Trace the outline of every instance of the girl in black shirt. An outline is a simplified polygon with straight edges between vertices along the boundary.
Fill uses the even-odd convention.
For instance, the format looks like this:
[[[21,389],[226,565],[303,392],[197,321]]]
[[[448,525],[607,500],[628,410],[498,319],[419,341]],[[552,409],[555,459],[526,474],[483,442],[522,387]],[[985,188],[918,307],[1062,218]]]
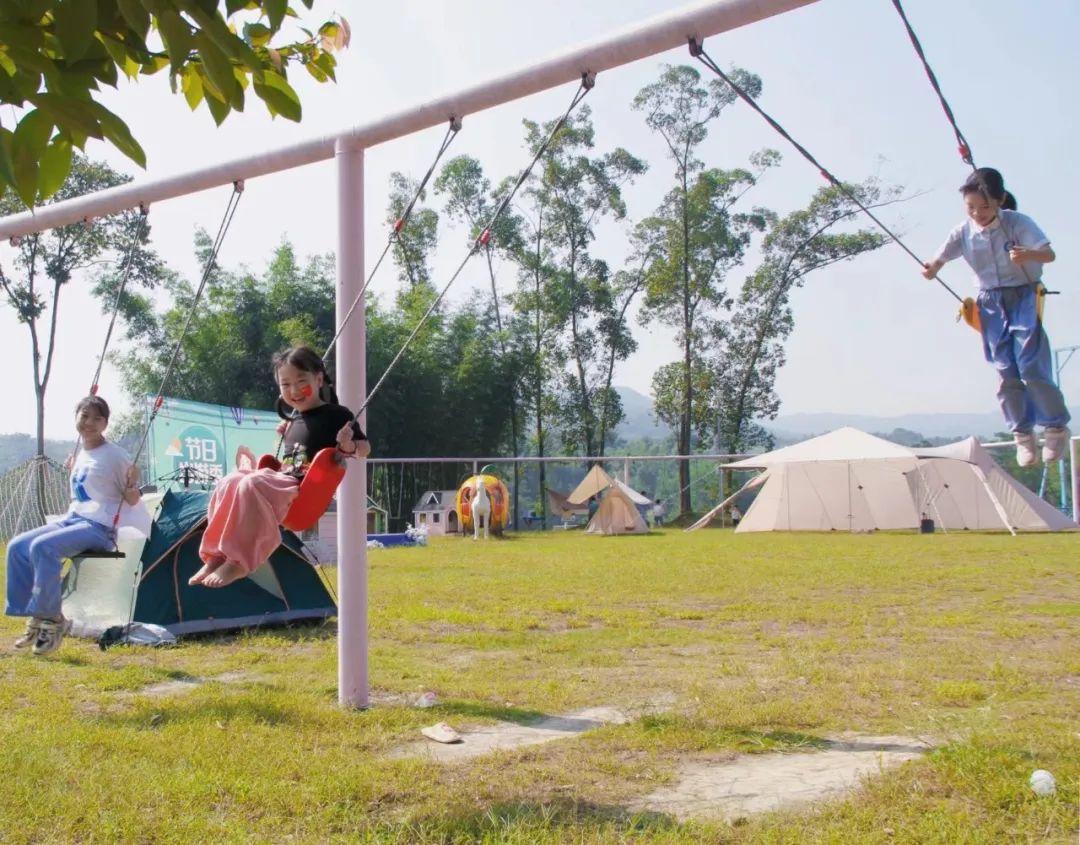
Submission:
[[[250,574],[267,559],[280,543],[279,527],[299,491],[299,483],[307,467],[320,450],[335,447],[345,457],[366,457],[370,452],[370,445],[349,410],[338,404],[323,362],[311,348],[300,346],[274,356],[274,373],[280,391],[279,410],[282,403],[295,413],[282,427],[284,455],[280,471],[269,469],[239,469],[219,481],[210,499],[207,525],[200,547],[200,556],[205,564],[188,582],[209,587],[221,587]],[[237,458],[248,457],[254,467],[254,456],[242,446]]]

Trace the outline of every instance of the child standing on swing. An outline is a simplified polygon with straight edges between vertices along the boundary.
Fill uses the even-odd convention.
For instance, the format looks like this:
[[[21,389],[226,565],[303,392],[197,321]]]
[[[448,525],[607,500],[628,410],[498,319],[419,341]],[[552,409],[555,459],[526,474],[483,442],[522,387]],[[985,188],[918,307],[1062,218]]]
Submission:
[[[1016,444],[1016,460],[1021,467],[1030,467],[1038,462],[1037,443],[1033,429],[1036,424],[1044,427],[1043,461],[1048,463],[1060,460],[1070,438],[1068,409],[1052,372],[1050,344],[1038,313],[1038,290],[1044,264],[1052,262],[1057,258],[1046,235],[1031,218],[1018,212],[1014,196],[1005,190],[1003,176],[994,168],[979,168],[960,186],[969,219],[953,230],[934,259],[925,265],[923,276],[931,281],[947,261],[963,256],[977,277],[979,292],[977,300],[985,358],[996,367],[999,378],[998,400]]]
[[[189,580],[189,584],[222,587],[250,574],[267,559],[280,543],[279,526],[299,492],[299,484],[308,465],[319,451],[336,446],[341,456],[365,458],[370,452],[370,444],[349,410],[338,403],[322,359],[309,347],[299,346],[278,354],[273,358],[273,368],[282,403],[296,413],[284,427],[283,442],[284,455],[280,471],[268,469],[238,469],[219,481],[210,499],[207,525],[199,550],[204,566]],[[236,457],[246,457],[254,467],[254,456],[242,446]]]

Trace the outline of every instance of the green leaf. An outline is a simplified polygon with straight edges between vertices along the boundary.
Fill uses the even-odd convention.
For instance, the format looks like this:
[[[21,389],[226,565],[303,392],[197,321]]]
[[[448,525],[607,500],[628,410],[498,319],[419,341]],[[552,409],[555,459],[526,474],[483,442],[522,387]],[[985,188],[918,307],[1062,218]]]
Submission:
[[[286,13],[288,5],[287,0],[264,0],[263,7],[267,15],[270,28],[273,32],[277,32],[280,28]]]
[[[104,136],[99,121],[88,100],[56,94],[39,94],[31,98],[35,105],[50,116],[55,125],[69,130],[73,129],[84,135],[100,139]]]
[[[185,68],[182,78],[182,90],[189,107],[194,111],[202,100],[204,96],[203,87],[200,75],[197,68],[193,66],[189,66]]]
[[[12,149],[13,133],[6,128],[0,127],[0,180],[13,188],[15,183],[14,168],[11,155]]]
[[[322,52],[312,61],[328,77],[332,80],[336,81],[335,69],[337,62],[334,56],[330,53],[326,52]]]
[[[195,42],[190,26],[174,10],[162,8],[156,16],[157,26],[165,44],[173,70],[178,71],[188,59]]]
[[[209,78],[232,106],[238,109],[243,109],[243,99],[242,92],[234,76],[232,63],[226,55],[222,53],[209,37],[203,33],[198,33],[195,42],[203,65]]]
[[[38,189],[39,162],[52,134],[53,123],[50,117],[40,109],[34,109],[23,117],[16,128],[12,139],[11,156],[14,173],[14,187],[25,205],[32,208]]]
[[[98,3],[87,0],[56,0],[53,10],[53,32],[63,48],[65,58],[70,62],[75,61],[83,57],[94,40],[94,34],[97,27],[97,9]]]
[[[105,138],[130,159],[145,169],[146,162],[145,152],[131,134],[129,128],[120,118],[103,106],[97,103],[90,103],[100,122]]]
[[[0,50],[0,69],[2,69],[6,72],[8,76],[14,76],[17,71],[16,65],[11,60],[6,51]]]
[[[220,126],[230,112],[230,107],[228,103],[223,102],[215,97],[208,95],[205,99],[207,106],[216,124]]]
[[[38,197],[40,201],[44,201],[54,194],[62,186],[70,171],[73,157],[73,151],[70,142],[62,138],[56,138],[47,148],[41,158],[38,179]]]
[[[249,23],[244,26],[243,31],[245,40],[253,47],[260,47],[265,45],[270,41],[272,34],[271,30],[264,25],[259,23]]]
[[[254,0],[226,0],[226,15],[231,16],[238,11],[245,10],[253,10],[259,8],[259,4]]]
[[[169,60],[165,57],[161,56],[154,56],[147,62],[140,64],[140,72],[144,75],[152,75],[158,72],[170,64]]]
[[[150,22],[150,14],[138,0],[116,0],[122,16],[130,28],[144,40],[149,30]]]
[[[299,123],[302,111],[299,98],[283,76],[271,70],[265,70],[261,83],[257,78],[254,85],[256,94],[266,103],[272,114],[279,114],[288,119]]]

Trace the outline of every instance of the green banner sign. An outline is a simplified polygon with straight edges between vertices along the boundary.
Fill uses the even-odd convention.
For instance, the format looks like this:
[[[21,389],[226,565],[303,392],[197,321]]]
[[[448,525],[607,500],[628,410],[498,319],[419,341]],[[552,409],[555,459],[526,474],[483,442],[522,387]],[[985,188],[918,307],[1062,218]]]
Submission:
[[[147,451],[152,479],[179,477],[188,468],[195,477],[220,478],[235,468],[235,454],[241,445],[247,446],[256,456],[275,452],[277,443],[276,427],[281,420],[275,412],[209,404],[166,398],[151,427]],[[155,397],[147,397],[148,411]]]

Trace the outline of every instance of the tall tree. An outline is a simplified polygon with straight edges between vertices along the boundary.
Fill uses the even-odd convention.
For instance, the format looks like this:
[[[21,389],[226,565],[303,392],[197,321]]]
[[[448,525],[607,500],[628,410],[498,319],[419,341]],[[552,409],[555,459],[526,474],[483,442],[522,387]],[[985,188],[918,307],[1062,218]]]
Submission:
[[[664,140],[674,171],[675,187],[666,199],[660,216],[669,218],[676,225],[668,237],[666,298],[669,302],[667,313],[681,313],[680,330],[683,352],[683,408],[679,423],[677,442],[680,453],[689,454],[693,408],[694,284],[691,277],[691,219],[690,192],[696,176],[705,165],[697,156],[697,150],[708,136],[708,127],[736,97],[718,78],[702,86],[699,72],[693,66],[666,66],[659,80],[641,89],[632,103],[633,109],[644,112],[646,124]],[[742,69],[734,69],[731,76],[754,97],[760,96],[761,78]],[[688,461],[680,464],[681,495],[680,506],[686,512],[690,507]]]
[[[621,189],[645,171],[648,165],[621,147],[601,155],[590,154],[596,144],[590,109],[585,105],[561,128],[542,159],[543,169],[536,189],[546,210],[548,241],[552,254],[556,284],[565,298],[569,369],[563,374],[563,397],[561,404],[561,432],[565,445],[591,455],[602,455],[605,444],[598,440],[602,417],[613,427],[622,415],[617,395],[603,388],[604,360],[599,336],[601,324],[610,327],[615,305],[608,263],[591,255],[597,221],[607,215],[618,221],[627,217]],[[535,150],[553,127],[525,121],[528,144]],[[625,343],[616,347],[627,355]]]
[[[688,456],[693,450],[693,434],[710,395],[700,393],[705,367],[704,363],[719,314],[731,306],[725,280],[728,273],[742,262],[753,233],[765,227],[766,213],[757,208],[748,213],[736,213],[733,208],[756,183],[762,173],[778,161],[778,154],[769,150],[752,157],[753,172],[743,169],[728,170],[710,169],[697,173],[684,196],[681,186],[671,191],[656,215],[639,223],[638,239],[650,246],[654,257],[645,267],[646,294],[639,317],[643,322],[657,320],[674,328],[682,351],[681,360],[661,368],[653,379],[654,398],[660,417],[670,425],[676,423],[678,453]],[[679,462],[681,511],[690,511],[689,460]]]
[[[420,193],[407,221],[401,222],[409,203],[416,194],[418,183],[399,172],[393,172],[390,179],[391,187],[387,213],[387,222],[394,233],[392,252],[400,271],[399,278],[411,286],[431,283],[429,261],[437,245],[439,216],[437,212],[422,205],[426,197],[426,191]]]
[[[320,83],[334,78],[335,62],[332,52],[349,44],[349,26],[343,19],[325,21],[315,34],[305,31],[303,38],[289,42],[278,41],[285,18],[295,14],[284,0],[3,0],[0,4],[0,103],[23,111],[0,129],[0,196],[9,186],[26,207],[45,200],[60,189],[71,167],[74,148],[84,149],[88,138],[104,139],[142,167],[146,155],[124,121],[100,102],[100,86],[116,87],[121,73],[133,81],[168,68],[173,91],[181,90],[193,111],[203,102],[218,125],[234,110],[243,111],[246,90],[250,85],[272,115],[300,121],[301,101],[287,79],[289,65],[301,65]],[[310,10],[314,0],[300,0]]]
[[[0,290],[19,321],[27,327],[32,355],[32,373],[36,404],[37,456],[45,455],[45,401],[58,344],[57,331],[62,291],[75,275],[104,261],[123,261],[133,243],[136,255],[130,285],[153,285],[157,260],[147,245],[148,229],[141,224],[139,212],[129,212],[100,220],[66,226],[28,236],[18,242],[11,274],[0,269]],[[76,155],[69,177],[51,200],[57,202],[125,183],[130,179],[107,165]],[[70,346],[67,354],[84,354],[104,339],[104,324],[99,334],[88,324],[77,349]],[[0,216],[18,212],[21,201],[11,193],[0,198]],[[88,389],[93,375],[93,365],[89,360],[86,375]],[[59,340],[71,344],[71,337]],[[82,345],[82,339],[89,341],[89,347]]]
[[[834,185],[819,189],[806,207],[781,217],[769,215],[767,231],[761,246],[761,263],[746,280],[739,295],[733,318],[718,333],[717,351],[711,365],[715,403],[714,431],[717,451],[735,454],[759,445],[770,445],[768,435],[754,420],[775,418],[780,403],[774,389],[776,376],[784,361],[784,344],[794,327],[794,316],[789,303],[791,291],[802,285],[809,274],[881,247],[887,238],[875,230],[834,231],[860,213],[857,207]],[[874,180],[858,185],[847,185],[845,189],[869,208],[891,200],[898,193],[896,189],[883,190]]]
[[[547,193],[531,186],[523,193],[522,242],[517,258],[518,268],[517,288],[511,299],[514,310],[514,336],[520,346],[523,369],[529,374],[519,381],[524,407],[531,416],[533,446],[538,457],[545,458],[551,433],[547,423],[557,415],[556,383],[568,360],[562,337],[567,318],[565,299],[553,283],[555,273],[550,238]],[[538,500],[543,528],[547,528],[547,466],[542,460],[538,466]]]
[[[459,156],[447,162],[434,183],[435,193],[446,195],[446,209],[451,218],[467,226],[469,242],[473,244],[490,221],[498,205],[503,191],[509,190],[509,185],[503,184],[493,193],[490,180],[485,176],[478,160],[468,156]],[[509,325],[504,323],[502,306],[500,300],[497,269],[499,256],[519,256],[521,252],[521,218],[509,207],[492,226],[491,236],[481,243],[480,248],[484,257],[491,294],[491,307],[495,322],[499,352],[506,359],[510,354]],[[515,458],[521,453],[519,394],[516,385],[506,396],[510,414],[511,444]],[[519,512],[520,466],[515,462],[513,492],[514,500],[512,510],[516,528]]]

